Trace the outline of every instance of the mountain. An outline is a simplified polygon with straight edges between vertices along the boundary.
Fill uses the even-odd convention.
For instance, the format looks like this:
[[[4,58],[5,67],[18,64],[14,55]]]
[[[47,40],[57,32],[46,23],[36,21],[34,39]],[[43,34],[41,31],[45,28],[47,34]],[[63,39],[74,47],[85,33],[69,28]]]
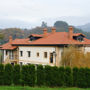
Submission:
[[[90,32],[90,23],[87,23],[87,24],[79,26],[76,27],[80,29],[81,29],[86,32]]]

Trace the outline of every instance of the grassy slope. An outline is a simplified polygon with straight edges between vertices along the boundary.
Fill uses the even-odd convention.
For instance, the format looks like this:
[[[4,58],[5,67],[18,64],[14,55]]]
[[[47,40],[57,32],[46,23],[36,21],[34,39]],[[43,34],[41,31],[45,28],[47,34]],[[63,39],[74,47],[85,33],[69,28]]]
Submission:
[[[6,86],[0,86],[0,90],[90,90],[90,88],[85,89],[75,88],[39,88],[35,87],[37,88],[27,87],[22,87],[16,86],[18,87]]]

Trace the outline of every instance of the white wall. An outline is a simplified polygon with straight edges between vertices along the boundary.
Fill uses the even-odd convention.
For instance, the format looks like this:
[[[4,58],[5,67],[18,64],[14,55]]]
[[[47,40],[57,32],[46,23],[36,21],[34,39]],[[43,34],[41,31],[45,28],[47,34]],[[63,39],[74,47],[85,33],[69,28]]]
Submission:
[[[53,47],[45,46],[47,47],[43,46],[19,46],[19,62],[23,62],[23,64],[30,63],[35,64],[33,63],[40,64],[38,63],[47,64],[51,61],[49,59],[50,57],[50,52],[51,54],[54,50],[55,52],[55,47]],[[31,51],[31,57],[28,57],[28,55],[27,51]],[[44,52],[47,52],[47,58],[44,58]],[[21,57],[20,55],[20,51],[23,51],[23,56]],[[37,57],[37,52],[39,52],[39,57]],[[54,62],[55,64],[55,59]]]
[[[90,52],[90,47],[85,47],[85,53]]]

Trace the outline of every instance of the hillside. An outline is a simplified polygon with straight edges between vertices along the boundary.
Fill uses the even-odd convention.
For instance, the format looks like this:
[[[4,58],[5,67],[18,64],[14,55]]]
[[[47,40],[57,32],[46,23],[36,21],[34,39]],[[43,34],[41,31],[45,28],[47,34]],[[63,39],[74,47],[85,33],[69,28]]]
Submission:
[[[23,30],[18,28],[14,28],[2,29],[0,30],[0,34],[3,34],[3,39],[0,40],[1,45],[2,44],[8,41],[8,39],[10,35],[14,38],[12,39],[19,38],[27,38],[30,34],[34,33],[35,34],[42,34],[43,32],[44,25],[43,27],[41,26],[40,26],[32,29],[27,30],[29,29],[25,29]],[[68,25],[69,27],[68,23],[61,21],[57,22],[55,22],[53,26],[56,27],[56,32],[68,32]],[[74,27],[74,32],[77,33],[81,33],[85,34],[88,39],[90,39],[90,32],[87,32],[83,31],[80,29]],[[51,27],[49,26],[44,26],[48,28],[48,32],[51,32]]]
[[[83,30],[83,31],[90,32],[90,23],[87,23],[87,24],[79,26],[76,27],[79,28]]]

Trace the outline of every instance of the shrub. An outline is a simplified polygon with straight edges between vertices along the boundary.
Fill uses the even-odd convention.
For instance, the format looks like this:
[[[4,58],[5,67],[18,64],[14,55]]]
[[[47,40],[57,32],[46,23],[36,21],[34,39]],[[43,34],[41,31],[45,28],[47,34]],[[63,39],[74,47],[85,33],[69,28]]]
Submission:
[[[35,76],[36,78],[35,74],[36,76],[35,71],[35,66],[33,65],[28,65],[28,85],[30,86],[34,86],[35,84]]]
[[[40,86],[44,85],[44,69],[42,65],[38,65],[37,68],[37,85]]]
[[[82,88],[86,86],[85,77],[85,69],[84,68],[80,68],[78,71],[78,78],[77,83],[78,87]],[[87,77],[86,76],[86,78],[87,78]]]
[[[4,65],[2,64],[0,64],[0,85],[3,85],[4,83]]]
[[[46,67],[45,65],[45,85],[47,86],[51,86],[52,78],[52,67],[47,65]]]
[[[21,84],[24,85],[28,85],[28,78],[31,78],[29,77],[28,76],[28,71],[29,73],[28,69],[28,65],[24,65],[22,66],[21,75]]]
[[[78,82],[78,69],[79,68],[75,67],[73,69],[73,86],[76,87]]]
[[[90,69],[89,68],[85,68],[85,83],[86,81],[85,86],[86,88],[90,88]]]
[[[50,81],[50,86],[54,87],[58,86],[58,82],[59,84],[58,80],[59,78],[58,67],[54,66],[55,67],[50,67],[52,68],[51,71],[51,81],[50,79],[51,83]]]
[[[65,71],[64,67],[59,67],[58,74],[59,75],[58,82],[58,86],[64,86],[65,78]]]
[[[70,67],[66,67],[65,70],[65,84],[67,87],[71,87],[72,85],[72,72]]]
[[[14,85],[20,85],[20,65],[15,65],[13,69],[13,81]]]
[[[7,85],[11,85],[12,83],[12,75],[13,69],[11,64],[7,64],[5,65],[4,78],[4,84]]]

